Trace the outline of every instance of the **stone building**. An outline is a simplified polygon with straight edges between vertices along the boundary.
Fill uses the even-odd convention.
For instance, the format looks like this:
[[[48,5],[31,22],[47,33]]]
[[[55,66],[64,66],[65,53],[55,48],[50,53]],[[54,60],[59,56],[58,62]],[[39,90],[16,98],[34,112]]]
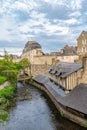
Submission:
[[[53,61],[54,63],[56,59],[56,55],[54,55],[44,54],[42,51],[41,45],[35,41],[28,41],[25,45],[22,55],[21,54],[21,59],[26,58],[28,58],[30,60],[31,64],[42,65],[47,64],[52,65]]]
[[[56,53],[44,54],[42,50],[41,45],[35,41],[29,41],[26,43],[21,56],[21,59],[26,58],[28,58],[30,60],[31,64],[42,65],[51,65],[55,62],[58,61],[62,61],[67,62],[65,61],[69,62],[73,62],[78,59],[78,57],[74,51],[73,52],[74,48],[73,50],[74,47],[68,47],[68,50],[67,47],[63,50],[66,50],[66,53],[62,54],[60,53]],[[67,53],[70,52],[72,53]]]
[[[85,56],[83,55],[87,54],[87,31],[82,31],[82,32],[78,38],[77,41],[77,54],[80,56]]]
[[[23,48],[23,52],[21,56],[21,59],[26,58],[28,58],[29,59],[32,64],[34,60],[34,56],[39,56],[43,55],[42,48],[41,50],[41,45],[35,41],[28,41],[25,45],[24,50]]]
[[[77,55],[77,47],[66,45],[65,47],[61,49],[61,54],[64,55],[68,56],[71,55]]]
[[[78,61],[78,55],[60,55],[58,56],[57,57],[57,61],[62,61],[60,62],[64,61],[62,62],[68,62],[73,63]]]
[[[84,57],[83,58],[83,62],[82,64],[78,63],[74,63],[60,62],[53,65],[49,70],[49,77],[56,83],[63,88],[66,92],[70,91],[74,88],[81,83],[86,84],[87,84],[87,56],[86,56]]]

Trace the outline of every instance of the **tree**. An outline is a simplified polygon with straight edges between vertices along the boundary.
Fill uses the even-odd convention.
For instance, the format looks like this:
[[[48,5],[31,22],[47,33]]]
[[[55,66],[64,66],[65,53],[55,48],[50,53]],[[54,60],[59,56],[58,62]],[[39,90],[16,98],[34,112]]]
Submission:
[[[20,67],[20,68],[24,68],[28,67],[30,63],[28,59],[26,58],[23,59],[18,63]]]
[[[0,60],[0,73],[1,71],[0,75],[2,75],[7,76],[10,81],[12,82],[16,82],[18,73],[20,69],[25,69],[27,66],[28,68],[28,66],[30,63],[28,59],[26,58],[21,60],[20,62],[16,63],[13,62],[13,56],[12,55],[8,55],[8,53],[5,49],[4,54],[4,59],[2,60]]]

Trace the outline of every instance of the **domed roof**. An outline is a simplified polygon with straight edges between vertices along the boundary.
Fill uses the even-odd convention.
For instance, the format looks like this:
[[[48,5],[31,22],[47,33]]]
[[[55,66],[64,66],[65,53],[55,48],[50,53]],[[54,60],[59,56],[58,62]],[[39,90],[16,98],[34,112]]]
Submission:
[[[38,42],[34,41],[28,41],[25,45],[23,52],[29,51],[35,49],[40,48],[41,50],[41,46]]]

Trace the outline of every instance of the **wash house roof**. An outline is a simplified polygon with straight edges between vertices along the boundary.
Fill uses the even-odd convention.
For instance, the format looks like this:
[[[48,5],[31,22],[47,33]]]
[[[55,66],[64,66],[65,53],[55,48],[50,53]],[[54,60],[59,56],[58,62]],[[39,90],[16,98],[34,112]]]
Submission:
[[[49,69],[49,73],[53,74],[57,76],[61,76],[59,77],[64,78],[66,77],[72,73],[76,71],[77,71],[82,68],[82,64],[73,63],[61,62],[59,63],[54,65]]]
[[[66,96],[65,96],[61,102],[61,103],[67,107],[71,108],[78,111],[87,115],[87,84],[81,84],[77,86]]]
[[[63,97],[59,95],[59,94],[54,88],[55,93],[54,96],[59,103],[68,108],[70,108],[81,113],[83,113],[87,115],[87,84],[81,84],[77,86],[76,86],[70,93]],[[47,90],[49,87],[52,87],[53,88],[51,83],[51,86],[50,86],[47,84],[49,81],[49,85],[51,81],[50,80],[47,76],[43,75],[39,74],[41,75],[38,75],[35,77],[34,78],[35,81],[43,85],[44,85],[44,88],[45,86]],[[51,93],[52,93],[53,90],[50,89]],[[48,85],[48,87],[46,86]]]

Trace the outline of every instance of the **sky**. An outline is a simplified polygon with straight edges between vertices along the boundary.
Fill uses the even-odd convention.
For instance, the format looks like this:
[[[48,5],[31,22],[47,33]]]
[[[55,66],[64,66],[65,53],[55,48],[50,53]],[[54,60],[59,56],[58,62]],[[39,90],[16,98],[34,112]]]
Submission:
[[[21,55],[23,49],[27,41],[32,40],[36,41],[41,44],[42,48],[44,52],[49,52],[58,51],[67,44],[72,46],[72,45],[76,46],[77,44],[77,40],[76,40],[82,31],[87,31],[87,0],[0,0],[0,54],[3,54],[5,48],[9,53],[20,55]]]

